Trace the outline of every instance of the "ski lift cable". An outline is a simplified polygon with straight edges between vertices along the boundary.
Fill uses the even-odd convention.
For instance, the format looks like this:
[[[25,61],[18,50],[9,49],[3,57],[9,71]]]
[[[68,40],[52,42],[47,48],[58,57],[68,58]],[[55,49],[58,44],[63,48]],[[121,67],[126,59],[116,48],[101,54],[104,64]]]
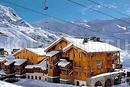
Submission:
[[[118,39],[122,40],[126,40],[121,38],[120,38],[110,35],[100,32],[95,30],[89,29],[86,27],[81,26],[67,21],[53,16],[40,12],[26,7],[15,4],[4,0],[0,0],[1,1],[12,5],[16,6],[20,8],[27,9],[25,10],[31,11],[38,14],[48,17],[54,18],[54,19],[62,21],[76,26],[81,28],[89,30],[89,31],[98,33],[106,36]]]
[[[109,8],[108,6],[102,4],[92,0],[87,0],[90,2],[104,7],[109,9],[110,10],[111,10],[119,14],[123,15],[127,17],[130,17],[130,16],[117,10]]]

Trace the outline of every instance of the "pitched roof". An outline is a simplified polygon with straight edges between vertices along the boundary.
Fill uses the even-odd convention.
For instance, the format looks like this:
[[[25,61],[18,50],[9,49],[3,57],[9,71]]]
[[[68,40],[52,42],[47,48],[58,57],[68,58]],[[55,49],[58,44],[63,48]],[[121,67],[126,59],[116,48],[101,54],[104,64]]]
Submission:
[[[13,61],[15,60],[8,60],[8,61],[3,64],[5,65],[9,65],[15,62]]]
[[[45,59],[40,63],[35,65],[28,65],[24,68],[28,69],[39,68],[41,68],[42,70],[46,70],[47,68],[46,62]]]
[[[64,67],[65,67],[69,64],[71,63],[69,62],[65,59],[60,59],[60,62],[58,64],[59,66]]]
[[[46,52],[44,50],[46,49],[42,48],[24,48],[22,49],[21,49],[18,51],[14,53],[14,55],[18,53],[24,49],[26,49],[38,55],[42,55],[40,56],[45,55],[46,55]]]
[[[51,57],[59,53],[61,51],[52,51],[50,52],[49,52],[45,55]]]
[[[63,37],[61,37],[59,38],[47,47],[45,48],[45,52],[46,51],[53,46],[62,40],[67,40]]]
[[[27,59],[15,59],[14,62],[15,60],[15,64],[13,65],[20,65],[27,61]]]
[[[95,42],[91,40],[86,43],[83,43],[84,39],[75,38],[65,37],[65,39],[71,43],[71,44],[64,48],[65,49],[69,48],[72,44],[77,47],[87,52],[107,52],[120,51],[121,49],[111,45],[107,43],[101,42]]]
[[[46,52],[44,50],[46,49],[42,48],[25,48],[28,50],[38,55],[46,55]]]

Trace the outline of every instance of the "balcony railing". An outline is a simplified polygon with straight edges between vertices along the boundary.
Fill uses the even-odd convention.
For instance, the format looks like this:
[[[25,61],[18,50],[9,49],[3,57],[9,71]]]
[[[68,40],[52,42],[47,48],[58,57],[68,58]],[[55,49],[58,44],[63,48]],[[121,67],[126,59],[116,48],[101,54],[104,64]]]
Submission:
[[[60,74],[60,77],[61,79],[72,80],[74,79],[74,76],[72,75],[66,74],[68,75],[62,74]]]

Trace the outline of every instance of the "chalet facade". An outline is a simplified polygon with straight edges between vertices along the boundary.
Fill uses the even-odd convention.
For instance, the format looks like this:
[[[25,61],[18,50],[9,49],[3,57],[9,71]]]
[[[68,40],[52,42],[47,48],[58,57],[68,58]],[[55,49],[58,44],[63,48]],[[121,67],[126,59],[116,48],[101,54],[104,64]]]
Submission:
[[[27,59],[14,59],[16,58],[12,55],[8,55],[5,57],[0,58],[0,75],[9,76],[16,76],[20,77],[24,75],[24,77],[26,72],[25,71],[25,66],[27,66]]]
[[[84,86],[82,85],[87,85],[86,81],[87,79],[97,75],[110,72],[114,72],[115,69],[119,69],[121,68],[120,61],[120,49],[111,45],[100,41],[100,38],[93,37],[91,38],[82,39],[72,38],[63,38],[63,37],[57,40],[44,50],[47,52],[46,56],[48,60],[47,64],[48,68],[48,81],[51,82],[52,82],[71,83],[77,85]]]
[[[48,73],[47,68],[47,63],[46,65],[47,62],[45,58],[41,63],[34,65],[28,65],[24,68],[26,68],[26,77],[27,79],[31,79],[42,80],[47,81],[47,75],[48,77],[47,71]]]
[[[27,65],[27,59],[16,59],[14,60],[15,62],[14,66],[15,72],[15,76],[21,77],[19,76],[25,76],[26,72],[25,68]]]
[[[15,58],[18,59],[27,59],[28,61],[28,65],[32,65],[40,63],[41,61],[45,59],[45,54],[47,53],[44,52],[44,48],[26,48],[22,49],[18,51],[15,53],[14,54]]]
[[[4,70],[7,76],[8,75],[15,75],[14,66],[14,62],[15,64],[14,60],[8,60],[8,61],[4,63]]]

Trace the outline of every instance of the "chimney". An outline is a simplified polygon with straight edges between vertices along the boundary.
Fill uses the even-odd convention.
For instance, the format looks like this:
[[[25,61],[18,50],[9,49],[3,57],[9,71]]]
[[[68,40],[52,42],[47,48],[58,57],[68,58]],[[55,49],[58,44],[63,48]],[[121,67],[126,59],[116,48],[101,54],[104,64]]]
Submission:
[[[89,38],[84,38],[83,43],[87,43]]]
[[[100,38],[98,37],[92,37],[89,39],[95,42],[100,42]]]

